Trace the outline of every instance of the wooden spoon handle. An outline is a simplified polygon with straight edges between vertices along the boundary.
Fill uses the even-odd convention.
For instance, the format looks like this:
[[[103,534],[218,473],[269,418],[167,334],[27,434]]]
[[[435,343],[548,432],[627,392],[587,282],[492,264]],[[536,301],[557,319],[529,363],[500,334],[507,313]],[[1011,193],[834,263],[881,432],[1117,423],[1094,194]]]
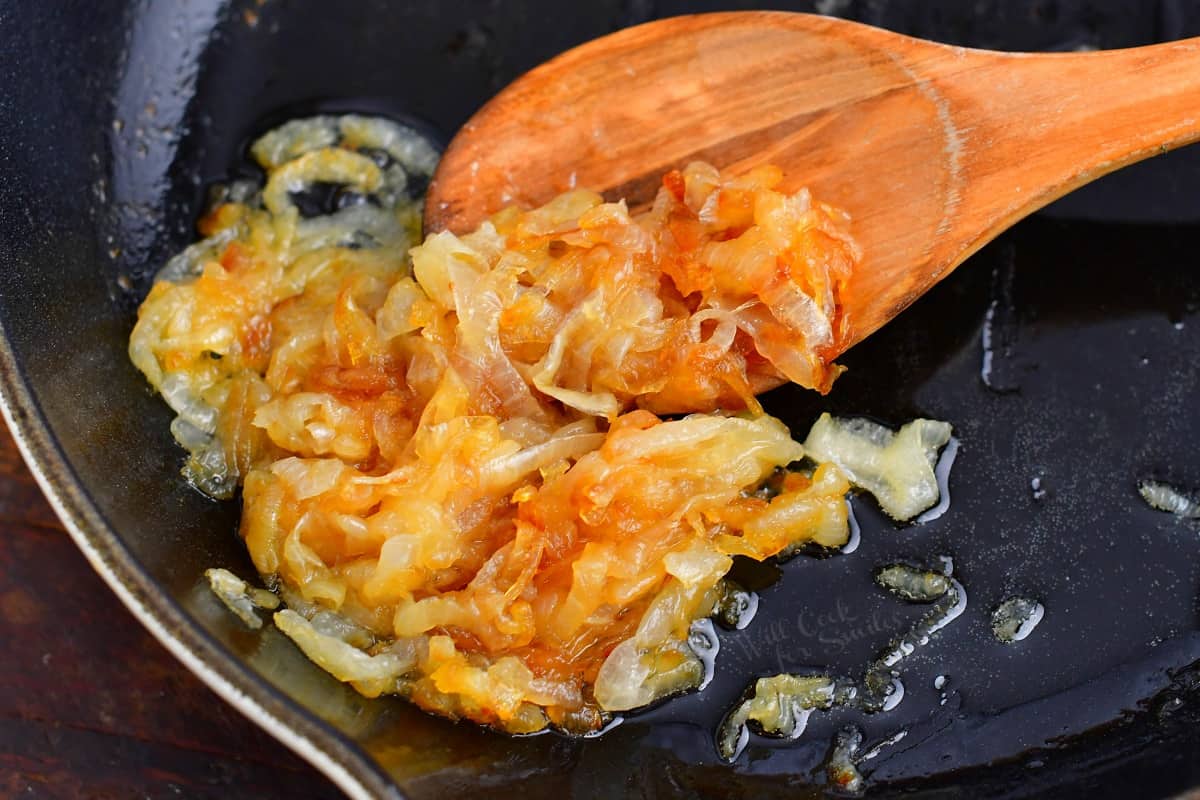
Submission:
[[[947,48],[935,64],[926,62],[925,89],[938,105],[946,125],[947,161],[951,166],[958,224],[977,229],[975,237],[946,239],[931,255],[931,261],[952,268],[1013,222],[1095,178],[1129,164],[1200,139],[1200,38],[1124,50],[1044,54],[1008,54]]]

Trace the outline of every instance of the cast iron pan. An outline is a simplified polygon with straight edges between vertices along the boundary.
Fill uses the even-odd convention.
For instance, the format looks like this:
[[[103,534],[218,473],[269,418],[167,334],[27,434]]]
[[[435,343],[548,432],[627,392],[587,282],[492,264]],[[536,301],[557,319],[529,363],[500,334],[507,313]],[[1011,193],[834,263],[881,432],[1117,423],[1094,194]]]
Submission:
[[[464,789],[499,797],[755,797],[820,795],[832,735],[847,722],[863,726],[867,748],[903,730],[905,737],[862,764],[871,796],[1162,797],[1200,784],[1200,617],[1200,527],[1148,509],[1136,495],[1136,480],[1151,476],[1200,489],[1200,268],[1200,154],[1186,150],[1110,177],[1007,233],[887,328],[847,355],[848,372],[828,398],[784,388],[765,402],[801,434],[821,408],[899,423],[921,414],[952,421],[960,444],[945,516],[898,530],[867,499],[854,500],[863,542],[854,555],[795,559],[760,575],[761,611],[748,631],[722,632],[716,679],[705,692],[670,701],[596,739],[508,738],[429,717],[398,701],[365,701],[309,665],[278,633],[242,631],[198,583],[203,568],[221,564],[249,577],[252,569],[234,532],[238,509],[201,498],[177,477],[182,455],[168,435],[169,413],[124,357],[134,311],[162,260],[188,242],[208,184],[243,168],[247,137],[288,116],[320,109],[377,111],[419,122],[445,138],[492,93],[521,72],[570,45],[656,16],[739,7],[739,3],[610,0],[588,2],[348,2],[169,0],[1,4],[0,188],[0,375],[7,415],[48,492],[92,562],[150,628],[210,684],[357,796],[443,797]],[[816,715],[798,743],[755,739],[732,768],[717,761],[711,734],[722,712],[753,676],[816,667],[851,675],[922,613],[873,587],[871,569],[893,559],[930,562],[951,555],[970,602],[964,614],[902,665],[905,701],[885,716]],[[832,13],[930,38],[1003,50],[1128,46],[1200,33],[1200,3],[1170,2],[816,0],[776,6]],[[1005,647],[989,634],[989,610],[1012,593],[1039,598],[1047,615],[1029,640]],[[993,356],[987,382],[981,376],[985,327]]]

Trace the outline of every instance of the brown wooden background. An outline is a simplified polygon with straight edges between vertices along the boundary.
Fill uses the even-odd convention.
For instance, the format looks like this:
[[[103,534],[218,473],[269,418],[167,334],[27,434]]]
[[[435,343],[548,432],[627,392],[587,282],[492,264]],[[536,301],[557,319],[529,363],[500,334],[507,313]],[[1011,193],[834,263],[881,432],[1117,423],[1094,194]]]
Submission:
[[[207,689],[149,635],[97,576],[61,526],[23,462],[6,429],[0,426],[0,798],[221,798],[337,798],[342,796],[327,780]]]

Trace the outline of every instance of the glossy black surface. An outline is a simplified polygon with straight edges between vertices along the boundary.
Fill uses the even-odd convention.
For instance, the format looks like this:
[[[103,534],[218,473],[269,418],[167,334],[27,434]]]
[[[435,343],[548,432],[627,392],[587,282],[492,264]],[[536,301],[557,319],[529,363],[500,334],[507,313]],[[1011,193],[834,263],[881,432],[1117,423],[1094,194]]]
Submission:
[[[854,500],[864,537],[857,553],[820,560],[798,558],[782,566],[785,579],[763,590],[759,616],[745,632],[724,632],[713,686],[631,719],[600,739],[574,742],[551,736],[514,740],[424,716],[399,702],[362,700],[307,664],[277,633],[251,634],[231,623],[197,582],[204,567],[223,565],[249,575],[249,562],[234,534],[237,508],[206,501],[179,480],[180,453],[168,435],[169,413],[123,356],[136,305],[163,259],[188,241],[208,183],[239,169],[245,140],[275,120],[314,108],[375,110],[420,120],[447,137],[483,101],[521,71],[582,40],[656,16],[745,5],[610,0],[569,6],[548,2],[147,2],[0,3],[4,90],[0,95],[0,320],[23,380],[78,483],[168,605],[249,666],[244,680],[264,680],[339,730],[352,747],[325,742],[349,761],[366,751],[414,798],[483,787],[494,796],[572,792],[577,796],[801,796],[820,781],[833,730],[850,720],[865,726],[868,747],[902,728],[907,737],[863,764],[872,794],[1122,797],[1167,795],[1200,782],[1200,703],[1183,668],[1200,657],[1200,527],[1150,510],[1136,497],[1136,479],[1151,476],[1200,489],[1200,267],[1200,153],[1185,150],[1105,179],[1010,232],[846,359],[850,370],[826,400],[791,389],[775,392],[766,405],[802,433],[821,408],[898,423],[922,414],[951,421],[960,444],[947,514],[932,522],[897,530],[865,499]],[[970,599],[965,613],[900,666],[907,697],[892,713],[867,719],[815,715],[802,740],[782,745],[757,738],[733,768],[719,764],[710,737],[719,717],[753,675],[808,667],[851,674],[921,613],[873,587],[871,569],[895,558],[929,562],[949,554]],[[830,12],[944,41],[1010,50],[1124,46],[1200,33],[1200,4],[1180,2],[1000,2],[829,0],[771,6]],[[1047,616],[1028,640],[1008,647],[991,638],[987,614],[1002,599],[1019,592],[1042,600]],[[984,327],[993,343],[989,386],[982,381]],[[947,675],[945,704],[932,680]]]

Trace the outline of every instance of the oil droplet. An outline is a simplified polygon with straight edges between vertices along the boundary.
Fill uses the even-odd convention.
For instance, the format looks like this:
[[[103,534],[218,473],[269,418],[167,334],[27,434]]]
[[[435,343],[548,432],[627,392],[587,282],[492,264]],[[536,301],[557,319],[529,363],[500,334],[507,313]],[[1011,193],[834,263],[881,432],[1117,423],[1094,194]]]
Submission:
[[[982,381],[988,388],[992,388],[992,374],[994,357],[992,340],[993,338],[992,329],[997,307],[997,302],[993,300],[986,311],[982,333],[982,358],[980,375]]]
[[[1029,636],[1044,617],[1044,607],[1038,601],[1023,597],[1011,597],[1002,602],[991,614],[991,625],[994,636],[1001,642],[1008,644],[1023,640]]]
[[[905,695],[905,687],[899,676],[893,676],[890,690],[887,695],[881,708],[881,712],[888,712],[896,708],[902,701]]]
[[[1015,254],[1011,245],[1004,254],[1002,263],[992,271],[991,301],[985,314],[981,337],[982,355],[980,378],[987,388],[999,394],[1008,394],[1019,390],[1019,385],[1012,362],[1019,329],[1014,300],[1015,266]]]
[[[914,521],[918,524],[923,524],[937,519],[946,513],[950,507],[949,476],[959,448],[959,440],[952,436],[944,448],[934,468],[935,477],[938,485],[939,499],[936,505],[919,515]]]
[[[861,541],[861,528],[856,518],[853,506],[847,496],[845,501],[847,506],[847,518],[849,533],[849,537],[846,543],[841,549],[841,554],[850,554],[856,551],[860,545]]]
[[[1184,701],[1178,697],[1168,697],[1158,709],[1157,714],[1160,719],[1164,719],[1179,710],[1184,706]]]
[[[757,593],[746,590],[735,582],[727,579],[722,588],[722,593],[714,609],[713,616],[725,628],[735,630],[744,630],[750,623],[756,614],[759,607],[759,597]]]
[[[881,741],[866,752],[861,757],[860,762],[870,760],[878,756],[888,747],[895,745],[906,737],[908,733],[908,729],[900,729],[895,733]]]
[[[587,739],[600,737],[622,724],[625,721],[623,716],[614,716],[610,721],[601,728],[581,734],[579,737]],[[551,731],[551,728],[547,727],[535,733],[535,735]]]
[[[1031,479],[1030,484],[1033,499],[1039,501],[1045,498],[1047,494],[1047,490],[1043,486],[1042,478],[1040,476],[1036,476]]]
[[[715,673],[715,661],[720,648],[720,643],[711,619],[705,618],[693,622],[689,630],[688,644],[703,666],[703,676],[697,689],[702,690],[708,686]]]
[[[946,675],[937,675],[933,682],[933,687],[939,691],[939,706],[944,706],[948,699],[948,692],[946,688],[948,684],[948,679]]]

